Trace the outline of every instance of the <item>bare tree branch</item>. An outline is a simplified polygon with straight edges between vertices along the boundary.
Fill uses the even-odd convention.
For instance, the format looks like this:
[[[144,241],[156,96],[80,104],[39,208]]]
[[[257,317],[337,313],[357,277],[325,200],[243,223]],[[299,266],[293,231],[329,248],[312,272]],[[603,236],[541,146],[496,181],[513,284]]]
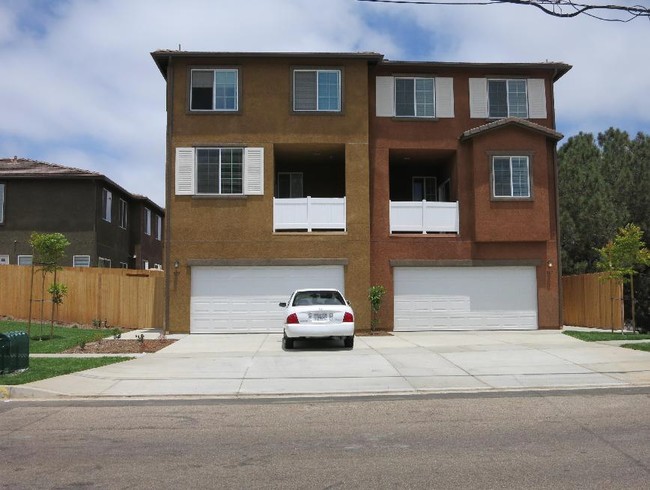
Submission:
[[[639,5],[630,6],[614,4],[582,3],[571,0],[482,0],[478,1],[470,0],[458,0],[454,1],[438,0],[356,0],[362,2],[406,4],[429,5],[464,6],[477,6],[503,4],[513,4],[534,7],[551,16],[562,18],[572,18],[581,15],[589,16],[598,20],[610,22],[629,22],[637,18],[644,17],[650,19],[650,8]],[[609,17],[605,16],[606,13],[612,13],[619,14],[619,16]]]

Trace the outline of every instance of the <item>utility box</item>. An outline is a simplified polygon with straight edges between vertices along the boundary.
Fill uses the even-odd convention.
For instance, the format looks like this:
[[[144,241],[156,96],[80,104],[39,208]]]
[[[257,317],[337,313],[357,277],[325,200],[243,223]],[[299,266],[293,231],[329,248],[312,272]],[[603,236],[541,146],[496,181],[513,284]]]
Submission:
[[[0,334],[0,374],[5,374],[20,370],[28,369],[29,365],[29,337],[26,332],[18,331],[12,331],[4,334]]]

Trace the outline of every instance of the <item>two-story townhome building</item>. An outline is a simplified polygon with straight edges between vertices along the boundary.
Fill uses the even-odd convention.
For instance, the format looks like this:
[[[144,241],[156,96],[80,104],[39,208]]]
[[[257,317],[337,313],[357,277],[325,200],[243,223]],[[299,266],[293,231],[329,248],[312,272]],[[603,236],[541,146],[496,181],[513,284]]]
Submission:
[[[571,67],[558,63],[522,64],[483,64],[392,62],[375,53],[218,53],[158,51],[151,54],[167,83],[166,245],[167,295],[166,329],[175,332],[280,332],[283,312],[278,306],[296,287],[335,287],[343,290],[355,309],[355,323],[362,329],[370,327],[369,287],[379,283],[387,288],[381,319],[382,329],[525,328],[557,328],[560,324],[557,237],[555,143],[561,138],[554,126],[553,83]]]
[[[117,184],[100,173],[29,159],[13,157],[0,159],[0,264],[32,265],[32,252],[30,241],[31,233],[63,233],[70,243],[61,262],[62,266],[85,267],[106,267],[140,269],[162,264],[163,228],[164,210],[147,198],[133,195]]]

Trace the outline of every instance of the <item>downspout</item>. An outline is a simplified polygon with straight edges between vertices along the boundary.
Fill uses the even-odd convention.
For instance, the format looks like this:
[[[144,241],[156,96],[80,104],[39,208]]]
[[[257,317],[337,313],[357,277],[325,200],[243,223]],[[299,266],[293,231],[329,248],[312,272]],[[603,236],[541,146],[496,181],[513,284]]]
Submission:
[[[167,73],[166,79],[167,83],[166,104],[167,120],[166,143],[165,182],[165,212],[164,263],[165,277],[164,300],[164,313],[163,334],[167,333],[169,329],[170,311],[170,294],[171,272],[170,246],[171,242],[171,200],[171,163],[172,143],[171,138],[173,126],[173,106],[174,80],[171,54],[168,58]]]

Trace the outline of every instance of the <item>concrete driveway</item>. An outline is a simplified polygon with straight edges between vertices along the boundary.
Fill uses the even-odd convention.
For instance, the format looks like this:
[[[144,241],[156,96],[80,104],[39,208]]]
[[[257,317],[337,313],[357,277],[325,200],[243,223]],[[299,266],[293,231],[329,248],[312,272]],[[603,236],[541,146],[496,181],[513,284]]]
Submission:
[[[428,393],[650,386],[650,353],[625,349],[611,344],[583,342],[564,335],[559,331],[522,331],[518,332],[451,332],[395,333],[391,336],[356,337],[354,350],[343,349],[338,342],[296,343],[295,350],[283,351],[280,334],[188,335],[155,354],[146,354],[130,361],[10,388],[11,398],[106,397],[140,397],[197,396],[218,397]]]

